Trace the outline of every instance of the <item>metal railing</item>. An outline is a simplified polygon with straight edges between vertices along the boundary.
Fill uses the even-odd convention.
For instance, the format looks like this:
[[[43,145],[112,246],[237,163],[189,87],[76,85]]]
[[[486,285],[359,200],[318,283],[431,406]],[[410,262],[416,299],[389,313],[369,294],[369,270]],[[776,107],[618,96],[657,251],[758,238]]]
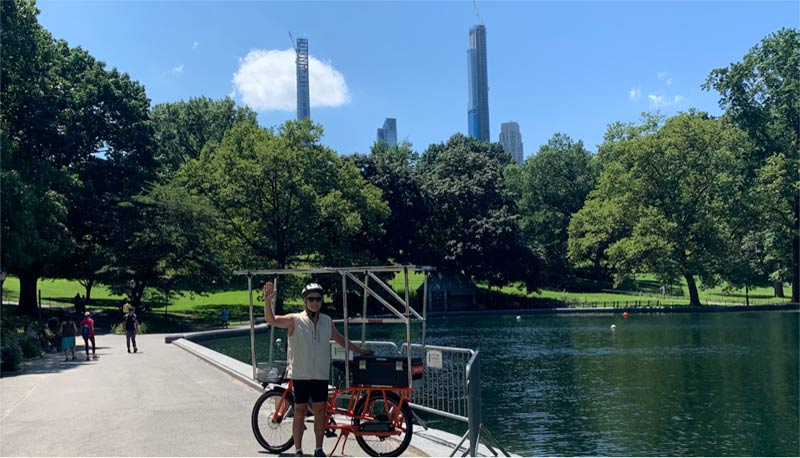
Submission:
[[[492,442],[506,456],[510,456],[483,424],[480,388],[480,365],[479,352],[471,349],[414,344],[410,345],[403,344],[400,349],[401,354],[406,354],[410,351],[412,357],[421,357],[425,366],[422,386],[417,386],[412,394],[411,403],[413,408],[426,412],[467,423],[468,429],[454,449],[450,456],[454,456],[460,449],[465,440],[469,439],[469,447],[462,456],[477,456],[477,450],[482,434]],[[483,444],[496,456],[500,454],[484,439]]]

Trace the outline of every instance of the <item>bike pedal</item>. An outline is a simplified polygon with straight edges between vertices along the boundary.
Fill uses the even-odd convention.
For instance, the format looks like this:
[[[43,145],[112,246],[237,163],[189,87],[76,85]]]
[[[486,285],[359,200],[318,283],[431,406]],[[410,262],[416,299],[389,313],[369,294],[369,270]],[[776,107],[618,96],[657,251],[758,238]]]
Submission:
[[[325,437],[332,438],[332,437],[336,437],[336,433],[334,430],[330,429],[326,429],[324,433]]]

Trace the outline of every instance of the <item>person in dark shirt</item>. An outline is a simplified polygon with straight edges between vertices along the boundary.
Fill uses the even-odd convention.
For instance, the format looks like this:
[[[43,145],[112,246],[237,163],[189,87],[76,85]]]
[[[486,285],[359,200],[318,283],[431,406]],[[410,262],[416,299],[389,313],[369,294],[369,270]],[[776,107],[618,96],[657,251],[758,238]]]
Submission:
[[[136,335],[139,329],[139,325],[135,311],[135,307],[131,307],[125,317],[124,325],[126,338],[127,352],[131,354],[131,342],[133,345],[133,352],[136,353],[138,352],[138,348],[136,342]]]

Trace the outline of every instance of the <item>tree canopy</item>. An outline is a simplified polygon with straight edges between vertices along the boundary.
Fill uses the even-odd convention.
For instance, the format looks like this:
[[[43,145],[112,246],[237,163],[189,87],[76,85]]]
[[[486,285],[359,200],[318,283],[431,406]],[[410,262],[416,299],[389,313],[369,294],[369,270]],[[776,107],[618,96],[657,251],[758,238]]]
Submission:
[[[720,104],[729,119],[748,134],[754,146],[748,157],[748,178],[754,186],[752,193],[763,211],[760,219],[764,225],[752,225],[752,230],[760,233],[760,237],[788,241],[773,244],[766,255],[772,259],[770,277],[779,283],[790,278],[792,285],[792,302],[800,302],[800,69],[800,31],[796,29],[781,29],[765,38],[745,55],[742,61],[712,71],[704,85],[705,89],[716,89],[721,95]]]
[[[657,273],[665,283],[683,277],[688,283],[691,304],[700,305],[695,276],[699,276],[705,284],[714,285],[716,269],[727,253],[726,229],[734,209],[726,203],[742,194],[741,161],[748,144],[746,136],[740,131],[702,113],[690,112],[668,119],[657,132],[621,141],[617,149],[619,156],[604,166],[597,189],[591,193],[587,203],[570,224],[570,255],[578,260],[597,255],[593,248],[605,245],[604,252],[619,282],[627,274],[639,272]]]
[[[136,185],[143,183],[143,175],[152,163],[151,138],[148,117],[148,101],[143,87],[115,69],[107,70],[104,63],[96,60],[83,49],[69,47],[66,42],[55,39],[36,22],[38,11],[30,1],[2,1],[2,50],[0,73],[3,83],[0,90],[2,143],[2,261],[5,269],[18,275],[21,283],[20,307],[23,312],[32,313],[36,310],[36,281],[71,254],[76,245],[75,235],[69,226],[68,214],[76,208],[70,204],[82,185],[81,172],[98,152],[123,171],[117,178]]]

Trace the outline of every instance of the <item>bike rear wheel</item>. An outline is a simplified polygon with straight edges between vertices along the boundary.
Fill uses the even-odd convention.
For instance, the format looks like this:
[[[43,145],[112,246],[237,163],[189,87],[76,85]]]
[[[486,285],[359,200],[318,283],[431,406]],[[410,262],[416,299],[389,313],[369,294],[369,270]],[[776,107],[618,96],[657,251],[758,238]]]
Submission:
[[[362,427],[365,431],[376,431],[384,429],[400,433],[391,436],[375,434],[357,435],[356,439],[361,448],[371,456],[399,456],[406,450],[410,443],[413,432],[413,414],[407,402],[403,402],[401,407],[401,399],[395,392],[386,392],[386,400],[382,394],[375,394],[367,401],[366,397],[361,398],[354,408],[355,417],[352,424]]]
[[[294,443],[292,434],[294,419],[294,399],[291,392],[287,392],[285,396],[283,391],[272,389],[262,394],[254,405],[251,416],[251,423],[254,435],[261,446],[271,453],[281,453],[289,449]]]

